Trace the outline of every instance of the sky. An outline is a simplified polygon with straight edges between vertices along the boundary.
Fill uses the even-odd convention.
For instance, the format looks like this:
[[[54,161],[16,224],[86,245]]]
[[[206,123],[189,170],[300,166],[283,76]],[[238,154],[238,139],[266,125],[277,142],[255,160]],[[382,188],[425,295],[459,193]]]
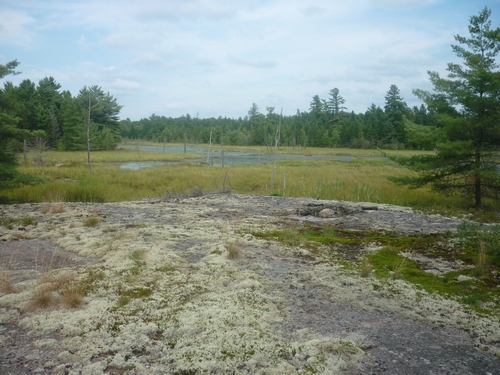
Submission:
[[[327,100],[331,89],[338,88],[348,110],[363,114],[372,104],[383,107],[386,94],[392,84],[397,85],[405,102],[411,107],[423,103],[411,93],[413,89],[433,90],[426,71],[437,71],[445,76],[448,62],[460,62],[451,49],[455,35],[468,36],[469,18],[488,6],[492,12],[492,28],[500,27],[500,0],[245,0],[0,0],[0,65],[18,59],[20,74],[2,79],[17,84],[26,78],[36,83],[43,78],[52,77],[75,97],[84,86],[97,85],[117,99],[122,108],[119,118],[137,120],[155,115],[177,117],[188,114],[193,117],[244,117],[254,102],[265,115],[268,107],[275,107],[275,112],[290,115],[309,110],[313,95]]]

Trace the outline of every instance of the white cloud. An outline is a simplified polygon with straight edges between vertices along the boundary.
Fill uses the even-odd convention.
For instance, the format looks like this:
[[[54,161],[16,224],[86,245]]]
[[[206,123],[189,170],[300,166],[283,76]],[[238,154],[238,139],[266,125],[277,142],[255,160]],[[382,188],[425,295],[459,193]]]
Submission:
[[[35,19],[25,13],[8,9],[0,10],[0,45],[12,45],[26,48],[26,47],[30,48],[34,40],[35,34],[30,30],[30,26],[35,23]]]
[[[384,94],[393,83],[404,89],[407,101],[411,96],[410,90],[425,82],[427,70],[444,69],[452,56],[449,44],[453,43],[453,35],[466,29],[469,15],[459,11],[470,6],[466,0],[456,0],[455,12],[449,12],[449,2],[428,0],[359,0],[353,3],[342,0],[319,0],[309,4],[301,0],[252,0],[241,2],[230,2],[223,0],[155,0],[139,2],[134,0],[54,0],[42,3],[30,0],[6,0],[11,2],[10,11],[16,13],[9,30],[20,30],[19,35],[13,35],[11,50],[1,52],[22,62],[22,66],[39,66],[22,72],[49,71],[67,89],[78,89],[89,84],[98,84],[115,95],[120,103],[125,105],[123,115],[130,118],[145,117],[152,113],[174,115],[199,111],[202,116],[245,115],[253,101],[263,108],[269,106],[284,107],[284,114],[294,114],[297,108],[307,111],[312,95],[326,98],[331,88],[338,87],[345,98],[350,109],[364,111],[372,102],[383,105]],[[22,53],[18,46],[28,45],[36,34],[43,42],[44,53]]]

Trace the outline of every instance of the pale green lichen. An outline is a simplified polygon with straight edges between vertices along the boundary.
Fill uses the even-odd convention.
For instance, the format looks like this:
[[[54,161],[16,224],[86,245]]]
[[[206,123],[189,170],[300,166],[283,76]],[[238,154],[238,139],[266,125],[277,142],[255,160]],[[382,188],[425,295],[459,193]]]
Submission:
[[[273,266],[264,262],[245,266],[226,258],[226,244],[235,243],[245,248],[245,257],[252,259],[252,249],[265,249],[277,257],[299,258],[310,257],[309,251],[299,246],[289,246],[256,238],[249,233],[280,226],[280,218],[271,216],[239,217],[237,221],[217,216],[218,210],[204,205],[199,199],[187,199],[181,202],[150,205],[144,202],[119,203],[108,206],[117,210],[108,216],[118,215],[120,206],[138,214],[131,224],[107,218],[92,227],[83,227],[81,223],[91,214],[88,205],[66,204],[64,212],[57,214],[65,233],[47,229],[55,224],[44,221],[26,231],[25,238],[42,238],[53,242],[67,251],[98,262],[99,266],[82,267],[74,282],[85,287],[86,295],[82,307],[75,309],[49,308],[23,314],[18,324],[36,339],[39,349],[49,349],[58,353],[48,365],[54,373],[100,374],[110,368],[137,373],[163,374],[173,372],[227,373],[237,369],[243,373],[268,374],[324,374],[339,373],[366,360],[365,338],[361,336],[340,337],[324,336],[308,330],[286,333],[279,329],[289,320],[288,311],[281,309],[285,297],[274,290],[275,280],[262,275]],[[320,287],[327,297],[365,310],[388,309],[413,319],[430,321],[468,330],[476,336],[478,345],[491,346],[484,338],[495,337],[500,331],[498,320],[470,312],[457,302],[437,295],[431,295],[401,280],[382,281],[347,272],[340,264],[319,262],[306,268],[288,273],[286,281],[291,288],[303,288],[306,282],[312,287]],[[17,293],[0,296],[0,321],[19,319],[11,313],[13,307],[22,308],[31,296],[36,280],[16,284]],[[1,229],[0,238],[5,241],[15,238],[15,230]],[[14,209],[2,206],[2,216],[14,215]],[[243,212],[245,207],[232,207],[233,212]],[[119,304],[120,297],[128,298],[127,303]],[[210,197],[212,204],[218,199],[224,198]]]

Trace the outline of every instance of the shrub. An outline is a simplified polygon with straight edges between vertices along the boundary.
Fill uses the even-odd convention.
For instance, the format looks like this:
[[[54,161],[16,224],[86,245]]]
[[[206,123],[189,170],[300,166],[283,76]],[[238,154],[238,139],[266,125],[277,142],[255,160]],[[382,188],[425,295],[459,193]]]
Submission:
[[[457,236],[463,248],[476,252],[478,260],[481,258],[480,252],[483,251],[484,253],[492,256],[494,262],[498,265],[500,265],[500,224],[485,225],[480,223],[465,221],[457,228]]]

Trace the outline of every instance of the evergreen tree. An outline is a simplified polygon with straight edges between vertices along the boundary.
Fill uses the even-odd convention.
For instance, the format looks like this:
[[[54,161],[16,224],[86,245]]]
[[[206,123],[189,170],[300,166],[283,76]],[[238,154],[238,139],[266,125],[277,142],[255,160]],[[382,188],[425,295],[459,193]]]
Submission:
[[[405,144],[406,140],[406,130],[404,122],[404,115],[406,104],[403,99],[400,95],[400,89],[395,85],[391,85],[390,88],[385,97],[385,112],[388,118],[388,122],[392,127],[392,135],[395,141]]]
[[[15,151],[15,145],[17,140],[22,139],[26,132],[18,129],[17,126],[19,119],[16,115],[15,108],[12,108],[12,101],[10,103],[4,90],[0,90],[0,188],[4,188],[12,186],[12,182],[20,175],[16,170],[17,162]],[[15,60],[3,65],[0,64],[0,80],[9,74],[16,74],[15,69],[19,63]]]
[[[118,115],[122,107],[118,104],[116,99],[108,93],[104,93],[101,87],[95,85],[90,87],[85,87],[80,90],[77,99],[86,117],[90,111],[90,124],[85,124],[90,126],[90,137],[93,149],[114,149],[121,139],[120,134],[120,126],[118,120]]]
[[[452,45],[453,52],[463,60],[462,64],[448,63],[448,78],[444,78],[435,72],[429,72],[429,76],[434,88],[433,94],[422,90],[414,90],[415,94],[424,100],[428,106],[436,111],[436,118],[444,127],[447,137],[447,142],[439,145],[437,154],[432,156],[418,156],[407,159],[398,159],[402,164],[421,173],[419,177],[395,180],[415,186],[420,186],[431,183],[434,188],[440,191],[458,191],[466,193],[470,190],[474,199],[476,209],[482,208],[482,197],[490,197],[498,200],[500,196],[500,184],[498,152],[500,148],[500,74],[496,61],[500,48],[500,28],[491,29],[490,10],[486,7],[479,15],[471,17],[469,27],[470,37],[454,36],[459,45]]]
[[[59,148],[68,151],[85,150],[85,133],[84,116],[80,104],[76,98],[73,98],[69,91],[64,91],[62,94],[60,114],[62,121],[62,132],[63,134],[60,140]]]

